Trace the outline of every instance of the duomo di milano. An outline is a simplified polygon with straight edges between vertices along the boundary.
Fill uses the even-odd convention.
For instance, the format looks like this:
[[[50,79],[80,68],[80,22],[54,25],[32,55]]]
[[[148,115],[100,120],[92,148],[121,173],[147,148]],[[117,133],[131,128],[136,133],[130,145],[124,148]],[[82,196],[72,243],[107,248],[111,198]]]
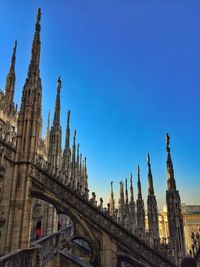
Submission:
[[[6,80],[5,90],[0,93],[0,257],[0,266],[100,266],[104,267],[125,266],[179,266],[182,259],[186,254],[181,202],[174,175],[173,165],[170,152],[170,137],[166,134],[167,170],[168,177],[167,184],[166,199],[169,237],[164,241],[160,238],[159,229],[157,201],[154,192],[153,181],[149,154],[147,158],[148,172],[148,197],[147,202],[148,230],[145,224],[145,212],[140,179],[140,170],[138,165],[138,196],[136,201],[134,197],[131,175],[130,182],[130,190],[128,190],[127,181],[120,183],[120,193],[117,207],[114,197],[112,182],[110,202],[105,209],[102,198],[97,202],[95,192],[89,198],[88,179],[86,161],[79,152],[79,145],[76,145],[76,130],[73,135],[73,143],[70,147],[70,110],[67,114],[67,122],[64,149],[62,150],[61,138],[62,134],[60,123],[60,96],[62,84],[59,76],[57,83],[57,92],[53,122],[51,128],[49,115],[45,138],[41,138],[42,128],[42,83],[40,75],[40,52],[41,10],[38,9],[32,46],[30,63],[28,68],[27,77],[23,88],[20,109],[13,102],[15,86],[15,69],[17,42],[15,42],[10,68]]]

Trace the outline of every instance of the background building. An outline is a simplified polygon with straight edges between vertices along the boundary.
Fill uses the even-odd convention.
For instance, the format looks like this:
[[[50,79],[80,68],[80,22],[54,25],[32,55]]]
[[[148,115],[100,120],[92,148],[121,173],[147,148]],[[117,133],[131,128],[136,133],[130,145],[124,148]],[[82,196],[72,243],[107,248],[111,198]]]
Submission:
[[[191,247],[192,243],[192,241],[191,236],[192,232],[198,232],[200,228],[200,205],[189,205],[183,204],[182,207],[183,218],[184,224],[185,240],[187,253]]]
[[[185,237],[186,253],[188,253],[191,248],[192,242],[192,237],[191,239],[192,232],[198,232],[200,228],[200,205],[191,205],[183,204],[182,206],[182,210],[184,229]],[[168,226],[167,208],[164,206],[162,211],[159,211],[159,229],[161,240],[163,240],[163,242],[168,242],[169,233]]]

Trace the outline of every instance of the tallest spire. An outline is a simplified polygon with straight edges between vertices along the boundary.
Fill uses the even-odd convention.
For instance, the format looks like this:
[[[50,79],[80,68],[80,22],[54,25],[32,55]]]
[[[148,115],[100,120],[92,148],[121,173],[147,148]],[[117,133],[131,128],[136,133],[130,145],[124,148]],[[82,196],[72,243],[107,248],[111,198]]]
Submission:
[[[32,46],[31,61],[29,65],[28,76],[35,74],[39,75],[39,71],[40,55],[40,35],[41,27],[40,23],[41,17],[41,10],[39,7],[37,14],[36,22],[35,27],[35,32],[33,41]]]
[[[40,45],[40,22],[41,12],[38,8],[37,18],[34,37],[33,41],[31,54],[31,58],[28,70],[28,74],[23,88],[21,105],[18,120],[18,128],[21,131],[18,131],[19,139],[20,141],[18,142],[17,149],[19,149],[19,153],[22,153],[25,159],[27,155],[31,158],[32,156],[37,150],[40,138],[41,131],[42,125],[42,87],[41,80],[39,74]]]

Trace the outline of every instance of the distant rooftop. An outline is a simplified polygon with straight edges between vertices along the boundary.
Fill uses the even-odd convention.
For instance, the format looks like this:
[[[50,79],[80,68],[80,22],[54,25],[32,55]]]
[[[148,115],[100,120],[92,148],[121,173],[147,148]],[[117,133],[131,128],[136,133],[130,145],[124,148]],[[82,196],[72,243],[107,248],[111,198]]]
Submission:
[[[183,214],[200,214],[200,205],[187,205],[183,204],[182,206],[182,210]]]

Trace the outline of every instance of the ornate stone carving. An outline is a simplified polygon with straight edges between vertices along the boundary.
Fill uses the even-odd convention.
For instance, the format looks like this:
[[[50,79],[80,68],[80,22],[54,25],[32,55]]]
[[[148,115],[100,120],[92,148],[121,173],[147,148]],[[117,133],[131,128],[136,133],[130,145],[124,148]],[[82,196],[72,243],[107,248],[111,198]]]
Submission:
[[[16,147],[16,134],[15,127],[9,124],[10,123],[5,123],[4,121],[0,120],[0,140],[4,141],[7,144],[14,148]]]

